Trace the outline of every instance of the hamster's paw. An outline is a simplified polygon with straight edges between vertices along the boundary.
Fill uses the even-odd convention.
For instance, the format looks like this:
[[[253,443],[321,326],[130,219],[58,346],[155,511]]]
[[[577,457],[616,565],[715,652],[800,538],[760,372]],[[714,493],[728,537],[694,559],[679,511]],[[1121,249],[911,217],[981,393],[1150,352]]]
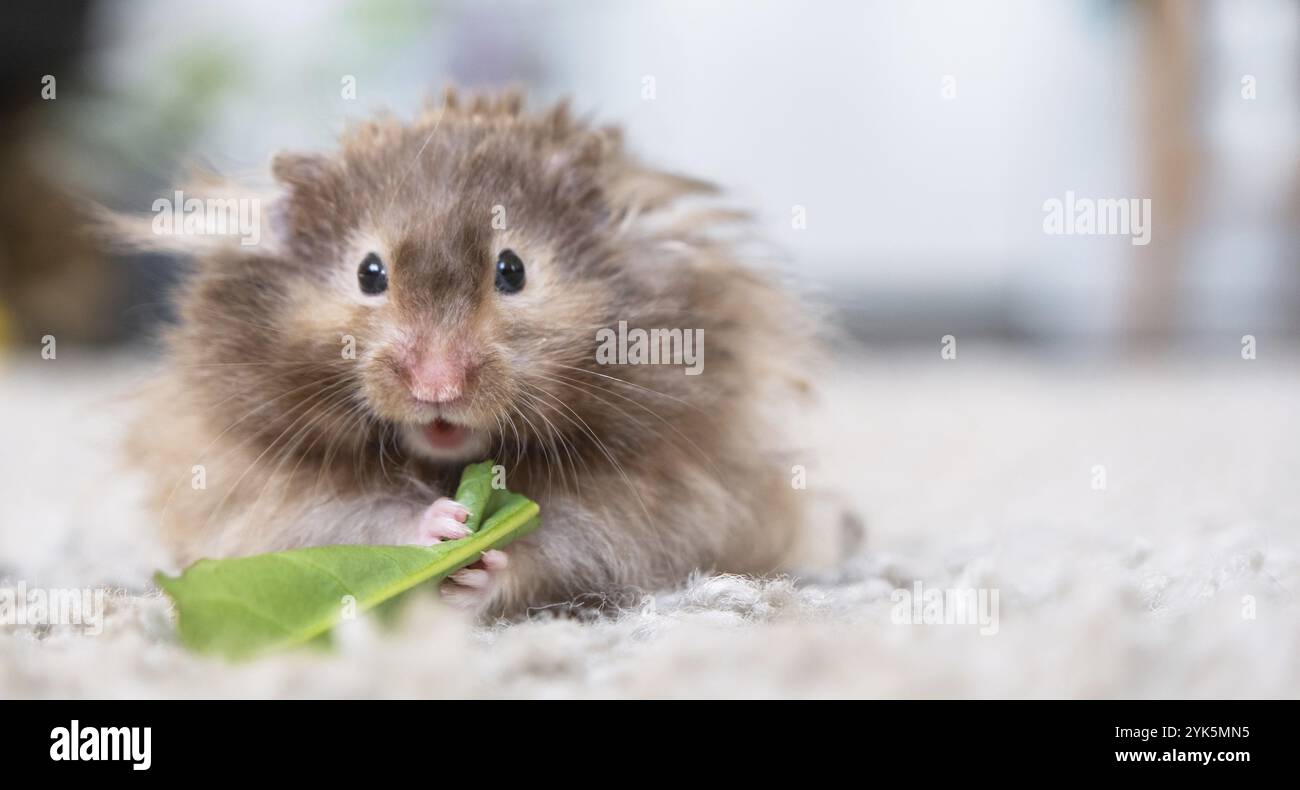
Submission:
[[[507,554],[499,550],[488,550],[483,553],[479,561],[450,575],[439,587],[444,599],[453,605],[465,609],[476,610],[484,606],[496,590],[509,563]]]
[[[464,523],[469,515],[468,509],[451,498],[443,497],[438,499],[419,516],[414,543],[421,545],[433,545],[443,541],[463,538],[470,534]]]
[[[508,556],[501,550],[488,550],[483,553],[478,561],[452,574],[441,583],[440,590],[445,600],[458,607],[473,610],[481,608],[492,596],[508,563]],[[415,543],[422,545],[434,545],[446,540],[453,540],[465,537],[470,534],[464,523],[470,513],[464,506],[444,496],[433,503],[418,517]]]

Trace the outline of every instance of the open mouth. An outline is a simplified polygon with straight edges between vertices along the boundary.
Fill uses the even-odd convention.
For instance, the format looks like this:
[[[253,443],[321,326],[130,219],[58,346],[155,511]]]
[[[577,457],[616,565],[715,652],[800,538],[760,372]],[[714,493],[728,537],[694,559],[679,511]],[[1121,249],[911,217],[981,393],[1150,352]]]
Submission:
[[[487,451],[489,444],[488,433],[440,417],[430,422],[417,424],[407,423],[404,430],[405,445],[417,455],[438,462],[457,462],[473,460]]]
[[[439,418],[421,427],[421,434],[433,448],[440,450],[457,450],[466,444],[472,436],[472,432],[469,428],[449,422],[441,418]]]

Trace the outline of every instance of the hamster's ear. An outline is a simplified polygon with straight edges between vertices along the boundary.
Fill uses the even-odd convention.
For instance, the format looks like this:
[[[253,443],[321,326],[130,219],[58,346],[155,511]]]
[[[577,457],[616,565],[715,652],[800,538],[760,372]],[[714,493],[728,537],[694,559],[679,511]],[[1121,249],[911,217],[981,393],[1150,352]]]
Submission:
[[[718,188],[712,183],[679,174],[632,165],[621,168],[607,185],[606,192],[611,203],[620,208],[628,208],[641,213],[649,213],[663,210],[684,199],[695,197],[712,197],[719,194]]]
[[[337,226],[338,212],[344,203],[343,174],[336,160],[321,155],[284,152],[276,155],[271,162],[271,172],[279,188],[270,210],[271,235],[283,249],[302,241],[316,239],[330,235]]]
[[[630,162],[615,170],[605,186],[606,198],[611,208],[610,221],[622,233],[636,232],[667,237],[678,237],[722,234],[752,220],[749,213],[718,204],[719,189],[712,183],[670,172],[655,170]]]
[[[274,156],[271,163],[271,172],[277,182],[292,190],[310,190],[324,188],[332,184],[337,176],[337,168],[332,160],[323,155],[288,152],[281,152]]]

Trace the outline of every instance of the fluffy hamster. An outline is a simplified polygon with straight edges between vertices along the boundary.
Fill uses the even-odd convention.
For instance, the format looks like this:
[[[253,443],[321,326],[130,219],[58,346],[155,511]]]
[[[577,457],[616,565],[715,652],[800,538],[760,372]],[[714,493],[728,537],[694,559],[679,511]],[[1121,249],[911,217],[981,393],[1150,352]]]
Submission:
[[[805,311],[783,285],[741,263],[736,244],[722,232],[739,214],[690,206],[713,191],[707,184],[645,167],[625,152],[618,132],[574,119],[563,104],[541,112],[526,112],[517,93],[460,100],[452,92],[409,124],[385,116],[348,128],[332,155],[280,154],[271,167],[278,188],[263,204],[261,241],[171,238],[164,246],[189,252],[195,265],[176,293],[178,321],[165,335],[166,362],[132,446],[155,480],[157,509],[178,562],[332,543],[403,544],[453,537],[462,514],[449,499],[463,464],[491,456],[505,467],[508,486],[540,502],[544,523],[533,533],[443,587],[485,612],[508,614],[577,598],[600,600],[679,585],[694,570],[764,573],[778,568],[802,521],[780,418],[770,412],[808,388],[803,376],[815,350]],[[702,364],[612,364],[596,350],[621,326],[702,331]]]

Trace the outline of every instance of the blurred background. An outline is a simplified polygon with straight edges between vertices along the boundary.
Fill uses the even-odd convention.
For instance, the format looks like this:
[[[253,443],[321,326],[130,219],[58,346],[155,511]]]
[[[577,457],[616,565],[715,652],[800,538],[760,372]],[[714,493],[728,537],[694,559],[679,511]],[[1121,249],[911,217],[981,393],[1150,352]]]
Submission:
[[[141,338],[165,312],[158,299],[177,269],[162,258],[110,258],[78,233],[74,200],[91,196],[120,209],[148,212],[154,197],[169,194],[184,163],[196,160],[231,173],[258,172],[278,149],[328,148],[345,121],[385,107],[406,116],[447,81],[468,86],[522,85],[536,104],[569,95],[578,110],[625,126],[632,149],[652,162],[717,181],[759,217],[759,229],[797,276],[830,305],[849,338],[872,345],[935,343],[945,333],[1088,356],[1167,348],[1236,354],[1243,333],[1267,340],[1300,336],[1300,4],[1293,0],[883,2],[711,1],[419,2],[412,0],[137,2],[6,3],[0,143],[0,334],[12,343],[46,335],[113,344]],[[1045,235],[1044,203],[1070,191],[1081,197],[1153,199],[1153,241],[1135,247],[1126,236]]]

